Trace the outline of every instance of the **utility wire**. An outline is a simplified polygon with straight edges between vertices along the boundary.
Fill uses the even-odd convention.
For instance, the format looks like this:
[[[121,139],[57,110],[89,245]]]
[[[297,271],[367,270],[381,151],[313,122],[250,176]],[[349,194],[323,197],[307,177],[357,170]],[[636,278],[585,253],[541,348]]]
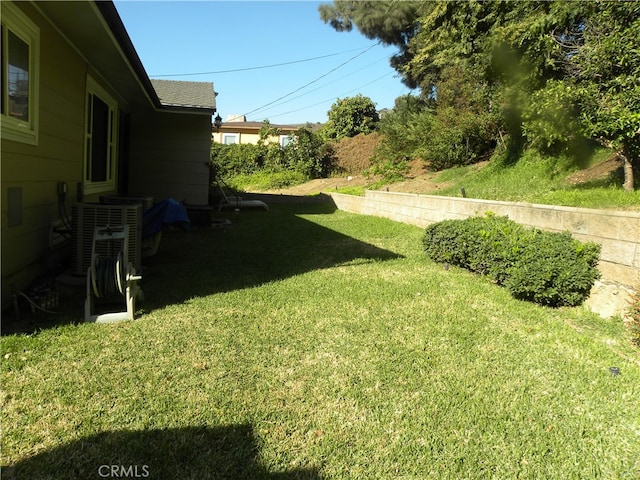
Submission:
[[[297,60],[281,63],[258,66],[216,71],[189,73],[163,74],[161,75],[150,75],[154,78],[163,77],[171,77],[190,76],[205,75],[229,73],[239,72],[262,69],[271,68],[313,61],[343,54],[361,49],[352,49],[348,50],[329,54],[310,58]]]
[[[386,54],[384,57],[382,57],[367,65],[343,76],[335,80],[326,83],[299,95],[287,99],[272,107],[280,106],[300,98],[308,95],[323,88],[341,81],[346,78],[356,74],[376,64],[381,60],[387,58]]]
[[[377,42],[339,65],[308,83],[262,106],[248,112],[244,114],[246,116],[252,113],[254,113],[282,100],[313,84],[337,70],[373,48],[380,44],[380,42]]]
[[[320,105],[327,102],[332,101],[336,98],[340,98],[340,97],[355,91],[359,90],[380,80],[393,74],[393,72],[389,72],[365,84],[355,88],[347,92],[341,94],[310,105],[289,111],[276,114],[269,117],[272,118],[304,110],[311,108],[315,106]]]

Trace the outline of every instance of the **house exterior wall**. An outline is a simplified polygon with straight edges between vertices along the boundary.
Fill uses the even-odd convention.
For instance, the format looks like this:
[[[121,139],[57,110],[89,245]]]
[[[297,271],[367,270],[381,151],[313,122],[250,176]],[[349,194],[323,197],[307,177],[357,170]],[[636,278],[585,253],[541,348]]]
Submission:
[[[220,131],[212,131],[212,141],[218,143],[223,143],[223,136],[226,134],[238,134],[238,143],[245,144],[258,144],[260,140],[259,132],[254,129],[237,129],[229,128],[228,130]],[[280,135],[275,135],[268,137],[268,142],[273,143],[280,143]],[[282,134],[287,135],[295,131],[288,131],[282,130]]]
[[[50,246],[52,224],[59,226],[64,217],[71,216],[71,203],[99,201],[100,196],[113,193],[151,195],[158,200],[169,197],[199,205],[207,204],[211,134],[211,109],[194,112],[190,110],[164,110],[154,102],[153,96],[146,96],[144,81],[116,42],[112,28],[93,2],[10,2],[2,0],[2,19],[11,29],[14,18],[36,25],[39,37],[36,48],[37,72],[29,70],[29,79],[37,84],[37,134],[24,143],[2,136],[0,186],[2,273],[2,307],[9,305],[14,293],[25,290],[35,279],[64,264],[64,249]],[[115,153],[113,175],[105,181],[99,179],[92,184],[84,181],[86,113],[89,87],[92,93],[107,101],[114,116],[115,142],[113,146]],[[58,182],[66,183],[67,191],[63,206],[59,203]],[[79,25],[74,19],[83,19]]]
[[[257,145],[260,139],[259,133],[251,131],[227,131],[223,132],[214,132],[212,136],[214,142],[223,143],[223,136],[227,134],[238,134],[238,143],[243,144],[252,144]],[[273,139],[270,140],[273,141]]]
[[[146,116],[132,115],[129,181],[129,194],[136,195],[153,196],[155,202],[169,198],[192,205],[208,205],[209,170],[211,119],[209,115],[162,112],[154,112]]]
[[[5,139],[1,139],[1,177],[2,213],[1,236],[2,264],[2,306],[6,305],[12,294],[25,288],[33,279],[47,271],[59,260],[56,252],[49,248],[51,223],[60,219],[57,190],[57,182],[66,182],[68,189],[65,205],[70,215],[70,204],[76,200],[76,187],[83,179],[86,78],[91,69],[74,49],[29,2],[16,2],[15,6],[40,28],[39,92],[37,106],[39,114],[38,145],[31,145]],[[9,225],[10,212],[14,218]],[[17,211],[19,221],[14,220]]]

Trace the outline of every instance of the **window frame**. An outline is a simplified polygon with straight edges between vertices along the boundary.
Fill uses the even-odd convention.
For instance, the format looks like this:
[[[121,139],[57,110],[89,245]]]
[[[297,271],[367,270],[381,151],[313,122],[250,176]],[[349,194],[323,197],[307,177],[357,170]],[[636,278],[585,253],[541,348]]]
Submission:
[[[1,130],[3,139],[34,145],[38,145],[39,141],[39,76],[40,54],[40,28],[33,22],[19,9],[9,2],[2,2],[2,27],[1,31],[2,59],[0,67],[2,71],[2,84],[0,89],[2,97],[2,110],[0,114],[2,126]],[[8,35],[9,31],[29,47],[28,121],[23,121],[9,115],[6,111],[9,107]]]
[[[89,76],[87,76],[85,99],[84,142],[83,165],[83,178],[84,194],[100,193],[114,190],[116,186],[117,175],[118,149],[119,142],[118,133],[119,110],[117,101],[101,86]],[[107,154],[105,170],[107,180],[101,181],[91,181],[92,164],[91,147],[94,135],[92,121],[92,114],[93,100],[89,101],[91,96],[96,97],[108,107],[107,135]]]
[[[221,139],[221,143],[224,145],[240,144],[240,135],[237,133],[223,133]],[[226,138],[233,138],[235,142],[231,143],[226,143]]]
[[[295,135],[290,133],[291,134],[281,134],[279,137],[280,148],[283,149],[290,145],[294,145],[294,147],[296,143],[296,139]]]

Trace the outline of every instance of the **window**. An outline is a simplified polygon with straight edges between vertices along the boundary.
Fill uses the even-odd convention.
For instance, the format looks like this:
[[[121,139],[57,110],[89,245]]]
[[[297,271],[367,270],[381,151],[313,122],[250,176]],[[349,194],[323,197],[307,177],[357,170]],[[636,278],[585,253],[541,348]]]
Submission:
[[[295,139],[293,135],[280,135],[280,144],[281,148],[285,149],[288,145],[292,144],[295,144]]]
[[[226,145],[236,144],[239,143],[239,134],[233,133],[226,133],[222,135],[222,143]]]
[[[87,89],[84,177],[85,192],[92,193],[110,190],[115,187],[115,170],[117,158],[117,103],[95,82],[91,78],[87,79]]]
[[[7,2],[3,2],[3,11],[0,36],[1,40],[1,94],[2,136],[7,139],[36,145],[38,141],[38,84],[39,62],[39,28],[32,22],[15,6]]]

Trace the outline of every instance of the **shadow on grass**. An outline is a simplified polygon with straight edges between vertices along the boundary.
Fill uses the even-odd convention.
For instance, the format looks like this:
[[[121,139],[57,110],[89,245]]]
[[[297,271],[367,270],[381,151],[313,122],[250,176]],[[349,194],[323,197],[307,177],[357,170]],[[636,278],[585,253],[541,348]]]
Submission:
[[[157,255],[143,260],[142,280],[141,284],[145,299],[137,304],[138,309],[146,312],[169,305],[182,303],[192,298],[239,289],[248,288],[315,270],[345,264],[387,260],[402,257],[400,255],[364,242],[301,217],[312,215],[330,215],[338,209],[328,195],[300,196],[256,194],[243,194],[244,198],[262,200],[270,206],[269,211],[259,210],[226,211],[213,216],[230,220],[230,225],[217,228],[197,227],[187,232],[180,230],[164,230]],[[81,285],[60,299],[60,315],[48,315],[41,312],[24,315],[18,320],[3,315],[2,336],[17,333],[31,333],[56,326],[82,322],[84,315],[83,307],[87,286]]]
[[[311,197],[271,196],[251,196],[265,201],[270,207],[269,211],[243,211],[238,214],[226,213],[232,222],[232,226],[214,229],[196,230],[188,233],[170,232],[163,236],[158,254],[148,260],[144,272],[144,285],[145,301],[142,307],[145,311],[183,302],[191,298],[257,286],[266,283],[287,278],[314,270],[352,263],[388,260],[401,257],[400,255],[364,242],[301,217],[319,214],[327,215],[335,212],[336,207],[330,198],[322,195]]]
[[[56,447],[3,469],[2,479],[61,479],[126,478],[171,479],[310,479],[321,479],[320,472],[314,468],[291,469],[284,472],[270,472],[260,463],[260,448],[251,425],[242,424],[214,428],[198,427],[142,431],[122,431],[104,432]]]

